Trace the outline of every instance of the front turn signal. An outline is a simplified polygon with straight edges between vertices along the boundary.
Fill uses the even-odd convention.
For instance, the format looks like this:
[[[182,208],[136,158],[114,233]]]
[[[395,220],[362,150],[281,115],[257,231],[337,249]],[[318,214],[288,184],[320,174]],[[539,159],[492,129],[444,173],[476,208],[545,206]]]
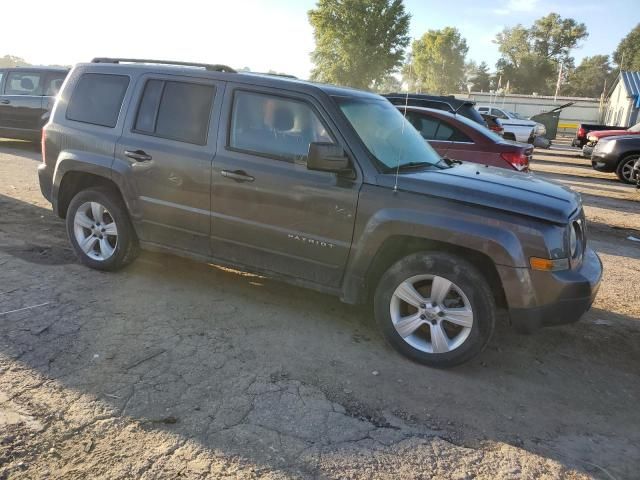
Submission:
[[[530,265],[533,270],[546,271],[552,271],[565,270],[569,268],[569,261],[565,258],[553,260],[549,259],[534,257],[530,257]]]

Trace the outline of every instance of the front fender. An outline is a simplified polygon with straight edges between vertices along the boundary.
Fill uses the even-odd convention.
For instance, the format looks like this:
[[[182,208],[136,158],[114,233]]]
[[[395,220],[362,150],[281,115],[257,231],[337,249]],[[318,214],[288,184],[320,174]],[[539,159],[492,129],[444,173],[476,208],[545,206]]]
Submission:
[[[344,278],[342,296],[344,301],[351,303],[359,302],[366,288],[366,278],[369,270],[376,258],[377,254],[386,242],[394,237],[409,237],[421,240],[447,244],[480,253],[490,258],[496,266],[526,267],[528,260],[521,238],[529,238],[531,243],[539,243],[541,233],[532,225],[521,224],[515,225],[499,214],[489,215],[486,209],[437,200],[427,205],[418,199],[419,204],[413,204],[413,199],[405,205],[394,207],[379,208],[379,201],[369,202],[365,191],[359,203],[359,208],[352,247]]]

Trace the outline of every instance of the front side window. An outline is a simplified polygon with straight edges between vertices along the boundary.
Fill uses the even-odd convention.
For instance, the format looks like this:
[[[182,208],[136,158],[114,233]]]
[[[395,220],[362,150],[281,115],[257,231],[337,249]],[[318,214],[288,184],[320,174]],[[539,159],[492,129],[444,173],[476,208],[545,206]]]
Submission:
[[[5,87],[4,95],[26,95],[37,96],[42,95],[41,75],[39,73],[27,72],[21,72],[18,71],[14,72],[10,72],[7,76]]]
[[[292,162],[306,162],[310,143],[317,142],[333,143],[331,136],[311,106],[305,102],[266,94],[238,91],[234,96],[229,143],[231,148]],[[390,108],[394,108],[390,103],[385,101]]]
[[[492,115],[497,117],[501,119],[508,119],[508,118],[504,112],[498,109],[494,108],[493,108],[491,112]]]
[[[82,75],[75,88],[70,99],[66,114],[67,119],[75,121],[113,128],[116,124],[122,104],[129,82],[129,76],[87,73]]]
[[[150,80],[146,84],[137,114],[134,131],[182,142],[200,145],[206,145],[211,109],[215,93],[214,87],[210,85],[178,81]]]
[[[396,107],[384,100],[352,97],[333,97],[346,118],[371,154],[384,172],[391,172],[398,168],[417,164],[439,168],[444,168],[440,157]]]

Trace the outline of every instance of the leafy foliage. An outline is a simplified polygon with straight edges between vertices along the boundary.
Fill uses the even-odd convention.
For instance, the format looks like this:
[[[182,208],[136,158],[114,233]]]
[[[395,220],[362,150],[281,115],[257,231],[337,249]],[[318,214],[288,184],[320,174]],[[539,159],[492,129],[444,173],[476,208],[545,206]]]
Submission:
[[[413,42],[410,61],[403,70],[404,77],[410,89],[420,91],[440,94],[458,92],[464,88],[463,84],[465,79],[465,59],[468,49],[467,43],[456,28],[449,27],[439,30],[429,30],[419,39]]]
[[[620,43],[613,55],[613,59],[620,69],[628,71],[640,71],[640,24],[638,24]]]
[[[577,47],[580,41],[588,36],[586,26],[570,18],[564,19],[555,12],[540,18],[529,28],[519,24],[511,28],[506,28],[496,36],[495,43],[498,44],[501,57],[496,66],[501,75],[510,81],[511,90],[516,93],[528,93],[537,92],[541,94],[551,94],[555,88],[559,65],[563,65],[564,69],[569,70],[573,68],[574,60],[570,55],[571,50]]]
[[[602,94],[605,84],[610,87],[615,76],[610,64],[608,55],[597,55],[590,57],[585,57],[577,68],[568,75],[568,85],[562,90],[562,94],[574,96],[594,97],[598,97]]]
[[[21,66],[29,66],[30,64],[23,59],[23,58],[11,55],[6,55],[0,58],[0,68],[16,67]]]
[[[491,87],[491,80],[492,78],[487,63],[483,61],[475,69],[471,77],[471,83],[473,84],[472,91],[489,91]]]
[[[315,8],[308,13],[310,23],[314,29],[316,47],[312,55],[315,66],[310,77],[317,81],[368,89],[375,82],[381,81],[400,66],[404,58],[404,48],[410,43],[408,34],[410,15],[406,13],[402,0],[319,0]]]

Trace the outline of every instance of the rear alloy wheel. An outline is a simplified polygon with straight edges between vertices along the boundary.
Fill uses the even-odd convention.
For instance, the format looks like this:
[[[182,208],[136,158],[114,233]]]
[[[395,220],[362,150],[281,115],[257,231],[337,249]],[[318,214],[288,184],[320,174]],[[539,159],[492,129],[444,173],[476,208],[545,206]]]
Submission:
[[[103,270],[116,270],[126,265],[135,258],[138,248],[136,235],[129,219],[127,211],[117,191],[106,187],[96,187],[79,192],[71,201],[68,208],[66,218],[68,235],[76,254],[82,263],[92,268]]]
[[[625,157],[620,161],[616,170],[616,174],[621,181],[628,184],[635,184],[636,180],[633,175],[633,168],[636,162],[640,157],[640,155],[630,155]]]
[[[116,224],[111,214],[104,206],[97,202],[93,201],[84,203],[79,206],[74,216],[74,233],[76,241],[83,252],[90,258],[97,261],[104,261],[110,258],[114,253],[118,243],[118,233]]]
[[[435,252],[420,252],[406,257],[395,263],[382,277],[375,294],[374,307],[377,321],[386,339],[396,350],[413,359],[430,366],[447,367],[463,363],[482,351],[491,337],[495,322],[495,302],[488,283],[475,267],[463,259],[450,254]]]

